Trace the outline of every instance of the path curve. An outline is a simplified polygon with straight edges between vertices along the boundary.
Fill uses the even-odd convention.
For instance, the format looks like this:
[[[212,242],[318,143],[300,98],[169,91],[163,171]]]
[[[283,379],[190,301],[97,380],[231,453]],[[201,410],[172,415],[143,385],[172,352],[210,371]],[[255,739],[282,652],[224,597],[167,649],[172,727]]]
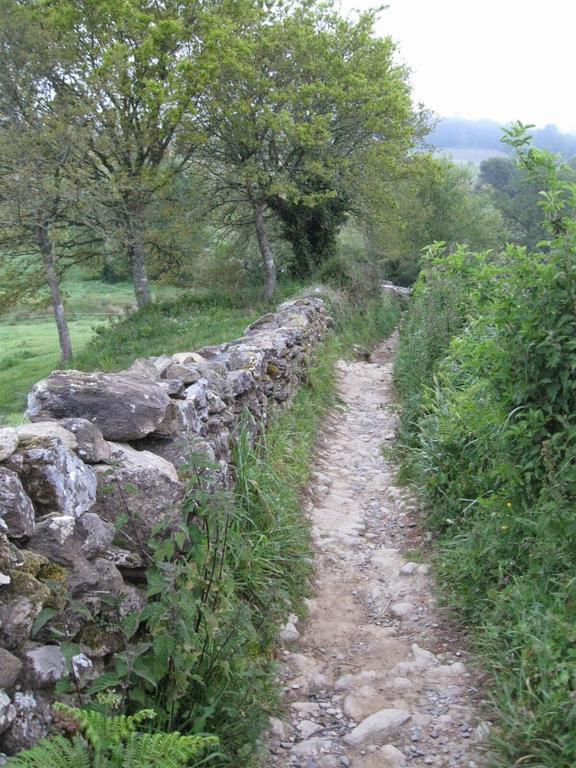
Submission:
[[[311,518],[316,558],[315,597],[309,601],[309,617],[299,624],[295,616],[283,631],[282,671],[286,716],[271,719],[268,766],[301,768],[398,768],[405,766],[480,768],[487,725],[478,720],[480,690],[467,664],[461,638],[436,605],[431,579],[424,558],[426,535],[418,526],[418,506],[408,491],[395,484],[395,467],[385,458],[381,447],[394,439],[396,420],[392,383],[392,368],[397,339],[396,333],[376,350],[370,362],[338,362],[337,369],[342,408],[333,410],[320,435],[310,500],[306,510]]]

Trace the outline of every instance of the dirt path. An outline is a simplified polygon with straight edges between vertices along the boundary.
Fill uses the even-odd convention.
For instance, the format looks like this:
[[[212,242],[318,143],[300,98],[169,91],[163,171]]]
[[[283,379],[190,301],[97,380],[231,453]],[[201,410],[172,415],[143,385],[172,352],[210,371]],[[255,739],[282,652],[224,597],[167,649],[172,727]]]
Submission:
[[[396,340],[394,335],[374,354],[374,362],[338,363],[338,373],[344,410],[337,410],[323,429],[310,509],[316,553],[316,595],[310,602],[309,618],[296,626],[288,624],[283,633],[286,719],[272,721],[269,766],[316,768],[395,768],[415,766],[478,768],[482,765],[480,748],[487,727],[477,717],[479,694],[457,634],[436,607],[427,566],[423,561],[424,533],[418,528],[416,504],[406,490],[394,485],[395,470],[383,456],[382,446],[394,437],[395,423],[392,388],[392,363]]]

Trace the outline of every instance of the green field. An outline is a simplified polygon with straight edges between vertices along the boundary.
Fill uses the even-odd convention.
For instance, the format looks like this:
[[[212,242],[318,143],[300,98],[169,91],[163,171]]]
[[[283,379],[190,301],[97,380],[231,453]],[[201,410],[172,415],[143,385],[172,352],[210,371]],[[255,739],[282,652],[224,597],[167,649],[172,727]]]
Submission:
[[[58,367],[59,354],[58,339],[55,324],[48,319],[12,323],[0,323],[0,422],[11,424],[21,422],[27,394],[33,383],[43,377],[51,370]],[[79,350],[84,348],[93,334],[94,320],[86,318],[70,322],[70,331],[74,348]]]

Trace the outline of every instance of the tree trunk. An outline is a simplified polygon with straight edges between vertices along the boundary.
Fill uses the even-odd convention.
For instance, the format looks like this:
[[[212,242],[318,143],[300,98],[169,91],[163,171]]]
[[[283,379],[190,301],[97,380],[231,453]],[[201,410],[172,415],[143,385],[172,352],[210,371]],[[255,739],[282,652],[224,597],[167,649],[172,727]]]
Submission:
[[[128,247],[128,254],[130,259],[133,282],[137,305],[138,309],[142,309],[151,303],[152,300],[149,282],[146,268],[143,244],[138,242],[131,242]]]
[[[58,333],[62,365],[69,363],[72,357],[72,346],[60,288],[58,275],[56,270],[54,248],[47,226],[43,224],[37,226],[36,231],[37,240],[43,260],[46,276],[50,291],[53,311]]]
[[[130,207],[130,217],[128,223],[128,232],[127,253],[129,258],[135,295],[138,309],[142,309],[151,303],[152,299],[145,261],[144,232],[144,223],[143,221],[144,213],[141,207],[134,205]]]
[[[264,298],[269,301],[274,293],[276,285],[276,269],[265,226],[264,215],[264,207],[261,203],[253,202],[256,232],[260,251],[264,262],[266,278],[264,292]]]

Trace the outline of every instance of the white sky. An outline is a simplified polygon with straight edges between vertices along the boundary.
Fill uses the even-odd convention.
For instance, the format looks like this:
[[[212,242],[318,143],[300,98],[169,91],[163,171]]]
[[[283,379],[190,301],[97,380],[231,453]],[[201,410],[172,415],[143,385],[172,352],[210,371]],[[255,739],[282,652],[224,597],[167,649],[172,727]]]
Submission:
[[[388,8],[382,12],[377,28],[381,35],[390,35],[399,45],[400,58],[411,68],[414,99],[441,115],[491,119],[501,122],[517,119],[540,126],[555,122],[561,130],[576,132],[576,0],[388,0]],[[379,4],[370,0],[341,0],[343,13],[353,9],[365,9]]]

